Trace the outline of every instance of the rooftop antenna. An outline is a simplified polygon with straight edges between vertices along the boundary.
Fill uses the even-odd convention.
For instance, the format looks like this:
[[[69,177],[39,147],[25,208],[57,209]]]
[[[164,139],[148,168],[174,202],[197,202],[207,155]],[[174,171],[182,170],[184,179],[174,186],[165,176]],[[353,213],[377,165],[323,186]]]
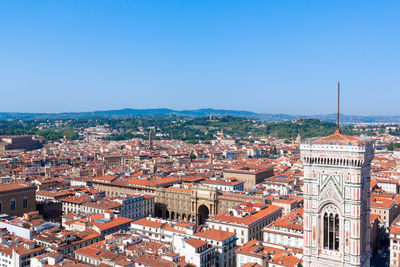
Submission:
[[[336,132],[340,134],[340,81],[338,81],[338,93],[337,98],[338,96],[337,103],[337,125]]]

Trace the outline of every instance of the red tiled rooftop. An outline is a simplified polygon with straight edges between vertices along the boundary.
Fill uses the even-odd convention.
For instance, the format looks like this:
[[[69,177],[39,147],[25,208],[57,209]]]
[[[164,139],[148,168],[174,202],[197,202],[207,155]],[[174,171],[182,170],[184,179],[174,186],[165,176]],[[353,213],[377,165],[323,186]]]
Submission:
[[[198,248],[209,243],[205,242],[207,241],[191,238],[193,239],[191,239],[185,242],[195,248]]]
[[[0,192],[10,191],[11,190],[15,190],[20,189],[27,188],[29,187],[21,184],[17,184],[13,183],[15,184],[2,184],[0,187]]]
[[[388,209],[389,208],[393,205],[395,204],[395,200],[384,198],[371,197],[371,204],[370,202],[371,208],[384,208]]]
[[[160,228],[164,223],[159,222],[151,220],[147,218],[144,218],[137,220],[132,223],[136,224],[149,227],[156,228]]]
[[[215,240],[219,241],[223,241],[230,238],[236,234],[230,232],[214,229],[210,229],[203,232],[201,232],[194,234],[194,236],[202,238]]]

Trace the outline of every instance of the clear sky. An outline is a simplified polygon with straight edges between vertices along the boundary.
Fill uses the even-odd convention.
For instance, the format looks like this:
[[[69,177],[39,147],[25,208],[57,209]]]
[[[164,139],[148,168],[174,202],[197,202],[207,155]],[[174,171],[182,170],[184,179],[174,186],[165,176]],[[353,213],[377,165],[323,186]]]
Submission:
[[[0,112],[56,112],[101,110],[127,108],[159,108],[186,109],[209,108],[244,110],[266,113],[313,114],[335,113],[336,109],[336,88],[338,78],[342,83],[342,112],[346,114],[377,115],[400,115],[400,1],[283,1],[241,1],[203,0],[199,1],[165,0],[122,1],[116,0],[86,1],[82,0],[20,1],[1,1],[0,9]]]

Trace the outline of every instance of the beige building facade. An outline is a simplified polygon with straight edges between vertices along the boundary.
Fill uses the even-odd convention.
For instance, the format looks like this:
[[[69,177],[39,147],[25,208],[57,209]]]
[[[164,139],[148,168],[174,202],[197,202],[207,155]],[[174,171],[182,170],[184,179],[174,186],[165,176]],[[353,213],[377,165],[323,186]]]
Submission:
[[[226,210],[226,209],[242,202],[241,200],[229,200],[220,201],[218,190],[211,188],[200,186],[195,186],[190,189],[181,188],[177,187],[159,188],[156,189],[156,216],[164,218],[182,220],[199,224],[203,223],[208,217],[214,216],[222,211]]]
[[[250,190],[255,187],[256,184],[262,183],[265,179],[274,175],[273,167],[269,167],[261,170],[242,169],[236,170],[224,170],[223,175],[224,178],[232,178],[234,177],[238,179],[236,180],[243,181],[244,183],[244,189],[246,190]]]

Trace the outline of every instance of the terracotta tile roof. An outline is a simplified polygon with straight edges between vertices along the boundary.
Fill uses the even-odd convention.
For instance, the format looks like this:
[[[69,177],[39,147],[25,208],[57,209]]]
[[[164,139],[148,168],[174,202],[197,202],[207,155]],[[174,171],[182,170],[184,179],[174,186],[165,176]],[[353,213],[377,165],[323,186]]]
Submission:
[[[194,236],[202,238],[220,241],[224,241],[236,235],[235,234],[230,232],[214,229],[210,229],[203,232],[201,232],[194,234]]]
[[[263,245],[261,241],[255,240],[251,240],[242,246],[236,249],[235,252],[239,254],[242,254],[259,257],[260,258],[268,258],[269,254],[274,254],[286,252],[282,249],[269,247]]]
[[[193,239],[193,238],[187,241],[186,242],[186,243],[195,248],[198,248],[204,245],[208,244],[208,242],[201,240],[197,239]]]
[[[303,214],[303,209],[299,208],[280,218],[272,225],[267,228],[268,229],[275,229],[275,227],[278,227],[287,229],[291,229],[299,231],[303,231],[303,226],[302,222]],[[299,218],[301,223],[298,222]]]
[[[288,267],[297,267],[298,265],[301,261],[300,259],[292,255],[280,254],[273,257],[273,258],[269,260],[269,262],[278,265]]]
[[[29,188],[29,186],[13,183],[15,184],[2,184],[0,187],[0,192],[2,192],[14,190]],[[31,188],[33,188],[32,186]]]
[[[82,204],[90,200],[90,196],[85,194],[86,195],[78,196],[71,196],[59,199],[61,200],[59,201],[65,202],[78,204]]]
[[[166,231],[170,231],[178,233],[186,233],[186,231],[177,229],[175,226],[171,226],[168,224],[166,224],[162,226],[162,229]]]
[[[243,265],[241,266],[244,267],[261,267],[263,266],[259,264],[254,262],[249,262],[251,263],[246,263]]]
[[[182,181],[180,178],[174,177],[167,177],[165,178],[148,180],[144,179],[135,179],[137,178],[130,179],[129,183],[133,185],[139,185],[152,187],[156,187],[168,184],[172,184],[181,182]]]
[[[122,204],[118,203],[118,202],[107,199],[102,199],[100,200],[89,202],[84,203],[83,206],[91,207],[95,208],[108,209],[115,209],[119,207],[122,207]]]
[[[383,208],[388,209],[394,205],[396,203],[395,200],[384,198],[371,197],[371,208]]]
[[[118,218],[114,218],[110,221],[102,223],[97,221],[95,221],[89,222],[92,224],[102,231],[115,227],[121,225],[127,224],[134,221],[133,219],[122,217],[116,217]]]
[[[222,213],[208,219],[208,221],[221,221],[229,223],[243,224],[249,226],[254,223],[258,221],[260,219],[268,216],[280,210],[282,210],[282,207],[277,206],[273,205],[267,205],[263,204],[267,207],[247,216],[243,217],[237,216],[233,216],[229,215],[229,210],[226,211]]]
[[[395,220],[390,230],[390,234],[399,235],[400,235],[400,216],[398,216]]]
[[[147,218],[143,218],[138,220],[137,220],[132,223],[135,224],[136,224],[149,227],[156,228],[160,228],[165,224],[160,222],[150,220]]]
[[[350,144],[355,145],[359,145],[362,143],[359,137],[344,135],[339,132],[341,131],[336,130],[334,134],[329,136],[317,138],[311,141],[310,143],[313,144],[331,144],[348,145]]]

